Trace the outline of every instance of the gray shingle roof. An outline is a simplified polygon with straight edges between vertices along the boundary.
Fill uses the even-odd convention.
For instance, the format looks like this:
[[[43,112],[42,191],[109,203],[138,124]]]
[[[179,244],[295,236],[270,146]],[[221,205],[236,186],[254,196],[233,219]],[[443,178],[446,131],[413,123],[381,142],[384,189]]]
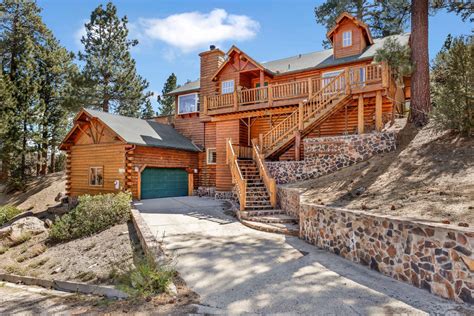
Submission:
[[[188,92],[201,89],[200,88],[200,79],[197,79],[197,80],[186,83],[184,85],[177,88],[168,93],[168,95],[172,95],[185,92]]]
[[[197,152],[200,151],[198,147],[192,143],[192,141],[179,133],[171,126],[166,124],[162,124],[151,120],[146,120],[118,115],[90,109],[83,109],[90,115],[99,119],[121,137],[128,143],[143,146],[157,147]]]
[[[333,55],[333,49],[331,49],[303,54],[295,56],[267,62],[260,64],[266,69],[275,74],[282,74],[300,71],[307,69],[316,69],[339,65],[369,59],[374,57],[377,49],[381,48],[386,40],[391,37],[396,39],[402,45],[408,44],[410,33],[404,33],[404,34],[388,36],[380,39],[374,39],[374,43],[366,48],[361,54],[342,58],[335,59]],[[199,90],[200,86],[200,79],[185,84],[169,93],[170,95],[179,93]]]
[[[335,59],[333,55],[333,49],[309,53],[273,61],[262,63],[262,66],[274,73],[281,74],[308,69],[313,69],[324,68],[371,58],[375,55],[376,51],[383,46],[383,44],[389,37],[393,37],[401,44],[408,44],[408,41],[410,34],[408,33],[390,36],[374,40],[374,44],[367,47],[361,54],[342,58]]]

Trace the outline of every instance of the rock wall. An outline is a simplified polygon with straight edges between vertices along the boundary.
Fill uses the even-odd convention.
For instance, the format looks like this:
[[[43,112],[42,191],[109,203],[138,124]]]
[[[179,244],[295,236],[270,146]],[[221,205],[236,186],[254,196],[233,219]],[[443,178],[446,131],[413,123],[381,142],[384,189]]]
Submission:
[[[300,196],[303,190],[296,188],[286,188],[278,185],[277,190],[277,203],[280,209],[284,211],[289,215],[297,218],[299,217],[300,201]]]
[[[311,179],[336,171],[340,169],[369,158],[375,154],[392,151],[396,149],[396,132],[390,132],[374,133],[358,135],[337,136],[333,137],[308,138],[304,139],[304,155],[305,159],[302,161],[286,161],[266,162],[268,170],[276,180],[278,185]]]
[[[428,223],[389,216],[376,215],[366,212],[341,209],[311,204],[301,203],[300,208],[300,237],[316,246],[330,251],[355,262],[360,263],[400,281],[410,283],[417,287],[426,289],[434,294],[461,302],[474,303],[474,229],[435,223]]]

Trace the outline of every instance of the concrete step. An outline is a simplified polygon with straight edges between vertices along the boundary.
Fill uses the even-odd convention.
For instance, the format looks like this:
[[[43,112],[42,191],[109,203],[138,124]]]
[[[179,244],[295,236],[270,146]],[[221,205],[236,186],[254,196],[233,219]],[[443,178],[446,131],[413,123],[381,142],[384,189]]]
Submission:
[[[298,224],[299,220],[296,218],[292,216],[285,214],[270,214],[272,215],[260,216],[254,216],[242,217],[243,219],[254,222],[269,223],[287,223]]]
[[[265,232],[281,234],[292,236],[299,236],[299,225],[291,223],[264,223],[252,221],[241,219],[241,223],[248,227]]]
[[[285,214],[284,211],[276,209],[271,208],[271,209],[250,210],[240,211],[240,215],[245,218],[255,217],[266,216],[276,215]]]

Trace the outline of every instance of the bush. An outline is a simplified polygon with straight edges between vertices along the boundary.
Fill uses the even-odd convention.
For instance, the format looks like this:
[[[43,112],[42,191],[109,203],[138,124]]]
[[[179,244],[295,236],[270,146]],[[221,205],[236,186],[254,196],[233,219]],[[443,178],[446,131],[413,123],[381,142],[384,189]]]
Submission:
[[[118,284],[118,288],[135,298],[143,298],[148,297],[166,292],[169,285],[173,280],[176,273],[175,269],[169,264],[164,264],[158,267],[152,257],[148,257],[138,261],[132,269],[117,277]]]
[[[474,93],[473,89],[474,81],[474,38],[470,37],[464,37],[452,38],[448,36],[443,48],[438,54],[435,59],[433,69],[431,74],[432,80],[433,108],[432,118],[436,127],[441,130],[450,129],[464,134],[471,135],[473,131],[474,123]]]
[[[69,213],[56,220],[51,229],[50,236],[51,240],[56,242],[61,241],[65,241],[91,235],[102,231],[114,225],[127,222],[130,218],[130,206],[131,198],[130,194],[122,193],[115,194],[95,195],[96,196],[85,195],[78,198],[78,205]]]
[[[17,215],[21,213],[22,211],[15,207],[11,205],[6,205],[4,206],[0,206],[0,225],[2,225],[4,224],[13,218]]]

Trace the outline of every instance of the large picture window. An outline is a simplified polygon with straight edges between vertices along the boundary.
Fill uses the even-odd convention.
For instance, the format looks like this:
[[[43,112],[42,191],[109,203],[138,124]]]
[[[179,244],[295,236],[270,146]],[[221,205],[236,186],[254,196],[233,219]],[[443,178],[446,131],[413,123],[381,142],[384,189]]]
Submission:
[[[198,112],[199,110],[199,98],[197,93],[193,93],[189,94],[183,95],[178,96],[178,114],[183,114],[187,113]]]
[[[347,32],[343,32],[343,47],[347,47],[352,45],[352,31],[345,31]]]
[[[103,180],[104,182],[103,175],[103,167],[90,167],[89,174],[89,185],[92,186],[103,186]]]
[[[222,90],[221,88],[222,94],[226,94],[233,93],[234,91],[234,80],[226,80],[228,81],[223,81],[221,85],[222,85]]]

